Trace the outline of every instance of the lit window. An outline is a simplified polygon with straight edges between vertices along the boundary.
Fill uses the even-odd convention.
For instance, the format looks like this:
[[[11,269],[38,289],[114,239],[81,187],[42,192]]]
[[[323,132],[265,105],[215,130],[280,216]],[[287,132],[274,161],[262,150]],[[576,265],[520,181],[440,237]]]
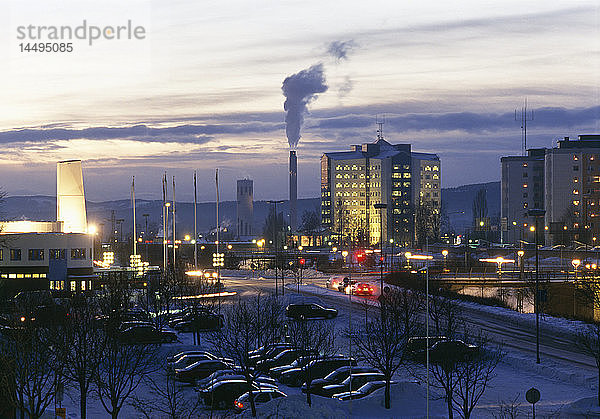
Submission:
[[[573,155],[573,160],[575,161],[579,160],[578,156],[577,155]]]
[[[573,180],[574,183],[578,183],[578,178],[576,177],[574,177]]]
[[[523,184],[523,188],[527,188],[528,186],[528,184]]]
[[[77,291],[76,290],[76,282],[74,281],[70,281],[70,290],[73,292]]]
[[[578,200],[573,200],[573,205],[577,205],[575,206],[579,205],[580,201]]]
[[[580,192],[576,189],[574,189],[573,192],[574,195],[578,195],[579,193]]]

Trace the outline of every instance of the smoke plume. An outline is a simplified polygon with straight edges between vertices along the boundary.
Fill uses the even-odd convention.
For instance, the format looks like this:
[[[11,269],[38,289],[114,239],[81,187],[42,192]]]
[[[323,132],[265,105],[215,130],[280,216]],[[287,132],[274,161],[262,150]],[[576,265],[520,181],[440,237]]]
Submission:
[[[327,53],[338,61],[348,60],[348,54],[354,49],[356,45],[352,39],[348,41],[334,41],[328,44]]]
[[[316,99],[317,94],[325,92],[328,88],[325,77],[323,64],[319,63],[288,77],[283,81],[282,88],[283,93],[286,98],[284,105],[284,109],[287,113],[285,118],[286,124],[286,133],[290,148],[295,148],[299,142],[301,126],[304,120],[304,114],[308,111],[307,107],[310,102]]]

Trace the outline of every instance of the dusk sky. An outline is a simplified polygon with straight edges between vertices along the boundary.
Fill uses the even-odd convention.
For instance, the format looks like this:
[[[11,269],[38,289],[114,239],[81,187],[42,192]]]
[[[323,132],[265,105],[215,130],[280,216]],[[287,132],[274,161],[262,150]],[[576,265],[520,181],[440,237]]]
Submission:
[[[136,176],[136,196],[143,198],[160,198],[162,172],[176,176],[178,199],[192,201],[192,170],[199,170],[199,201],[214,200],[214,168],[220,168],[222,199],[234,199],[236,178],[254,178],[255,199],[287,198],[287,145],[282,86],[284,78],[321,63],[328,88],[309,104],[298,147],[299,197],[319,197],[319,158],[323,152],[347,150],[349,145],[374,141],[376,115],[385,115],[384,135],[390,143],[412,143],[413,150],[440,154],[444,187],[499,180],[502,155],[521,154],[521,129],[513,114],[526,97],[535,117],[529,125],[528,146],[549,147],[565,136],[600,133],[600,3],[593,1],[325,1],[105,1],[11,0],[0,5],[0,84],[0,184],[10,195],[55,194],[55,162],[68,159],[82,159],[88,200],[128,199],[132,174]],[[19,43],[36,41],[16,39],[18,26],[80,26],[85,18],[88,25],[117,26],[131,22],[145,28],[145,39],[88,41],[74,39],[72,53],[20,52]]]

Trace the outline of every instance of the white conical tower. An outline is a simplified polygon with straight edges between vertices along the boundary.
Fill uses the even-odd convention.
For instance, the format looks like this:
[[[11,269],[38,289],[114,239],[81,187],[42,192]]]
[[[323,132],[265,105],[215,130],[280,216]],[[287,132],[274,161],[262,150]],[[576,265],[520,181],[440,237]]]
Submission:
[[[81,160],[70,160],[57,163],[57,221],[63,221],[63,232],[70,233],[87,233],[87,221],[84,190]]]

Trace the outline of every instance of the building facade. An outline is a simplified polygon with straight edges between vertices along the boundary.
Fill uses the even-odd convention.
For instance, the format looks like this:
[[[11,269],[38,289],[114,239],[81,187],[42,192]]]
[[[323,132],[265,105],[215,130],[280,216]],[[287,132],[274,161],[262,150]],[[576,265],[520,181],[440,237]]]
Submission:
[[[528,155],[505,157],[501,158],[502,170],[501,194],[504,241],[516,243],[520,240],[532,242],[535,238],[528,228],[535,222],[533,218],[526,215],[529,208],[545,209],[544,229],[546,242],[553,245],[578,243],[591,246],[600,244],[600,135],[580,135],[576,141],[566,137],[558,142],[555,148],[529,150]]]
[[[536,208],[544,208],[545,182],[545,149],[529,149],[527,156],[510,156],[501,158],[501,220],[503,236],[503,241],[507,242],[516,243],[520,240],[528,241],[533,237],[528,227],[535,223],[534,219],[528,215],[528,210]]]
[[[439,157],[434,154],[412,153],[410,144],[399,144],[391,145],[380,136],[375,142],[351,146],[351,151],[326,153],[321,157],[321,204],[322,224],[329,232],[331,237],[339,243],[351,241],[374,245],[382,242],[387,243],[392,239],[399,245],[411,245],[415,237],[415,208],[425,202],[430,203],[434,216],[439,220],[441,205],[441,170]]]

